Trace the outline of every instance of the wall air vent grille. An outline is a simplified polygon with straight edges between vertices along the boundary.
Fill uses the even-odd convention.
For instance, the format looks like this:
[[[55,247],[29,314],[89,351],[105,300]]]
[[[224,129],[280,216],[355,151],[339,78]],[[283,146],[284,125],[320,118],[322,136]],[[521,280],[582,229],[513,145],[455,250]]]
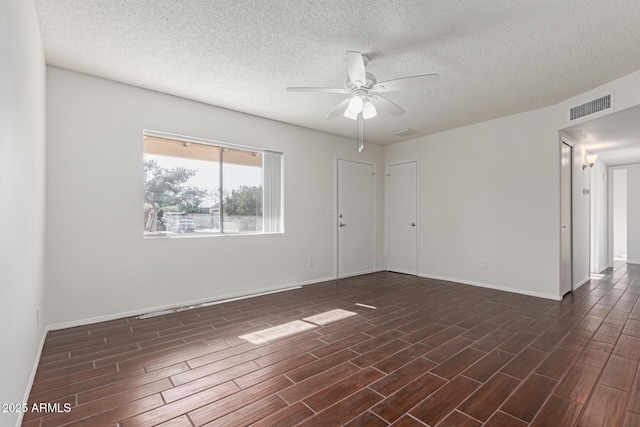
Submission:
[[[612,107],[612,95],[610,94],[605,96],[575,107],[570,109],[570,121],[601,111],[608,109]]]

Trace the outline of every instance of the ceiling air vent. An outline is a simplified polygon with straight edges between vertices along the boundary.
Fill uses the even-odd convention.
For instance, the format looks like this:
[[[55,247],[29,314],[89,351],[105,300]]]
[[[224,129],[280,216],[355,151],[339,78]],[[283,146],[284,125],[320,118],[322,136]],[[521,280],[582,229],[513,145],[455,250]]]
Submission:
[[[396,136],[403,137],[404,137],[416,134],[418,133],[418,131],[414,129],[408,128],[409,129],[405,129],[394,132],[392,134]]]
[[[570,109],[570,121],[601,111],[608,109],[612,107],[612,95],[610,94],[605,96],[575,107]]]

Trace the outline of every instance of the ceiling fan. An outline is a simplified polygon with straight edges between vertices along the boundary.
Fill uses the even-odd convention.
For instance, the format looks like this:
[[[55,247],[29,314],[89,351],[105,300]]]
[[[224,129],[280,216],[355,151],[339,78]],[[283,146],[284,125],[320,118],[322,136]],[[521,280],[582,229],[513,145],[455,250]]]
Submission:
[[[346,51],[347,72],[348,76],[343,88],[309,87],[287,87],[286,91],[305,92],[321,92],[326,93],[349,94],[347,98],[342,101],[327,114],[326,119],[333,119],[341,115],[348,118],[359,122],[359,152],[363,151],[363,120],[374,118],[379,110],[397,117],[403,115],[406,111],[395,103],[379,94],[383,93],[414,89],[418,87],[437,83],[439,79],[438,74],[428,74],[405,77],[382,82],[378,82],[374,75],[365,70],[369,60],[368,56],[354,51]]]

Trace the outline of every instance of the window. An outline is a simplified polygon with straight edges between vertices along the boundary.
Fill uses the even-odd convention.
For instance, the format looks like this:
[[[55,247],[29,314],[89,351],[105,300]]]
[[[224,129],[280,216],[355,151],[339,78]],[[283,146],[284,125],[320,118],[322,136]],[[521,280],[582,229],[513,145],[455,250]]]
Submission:
[[[180,137],[145,131],[143,138],[144,150],[144,236],[149,237],[159,236],[170,237],[229,234],[270,233],[282,232],[282,153],[261,150],[193,138]]]

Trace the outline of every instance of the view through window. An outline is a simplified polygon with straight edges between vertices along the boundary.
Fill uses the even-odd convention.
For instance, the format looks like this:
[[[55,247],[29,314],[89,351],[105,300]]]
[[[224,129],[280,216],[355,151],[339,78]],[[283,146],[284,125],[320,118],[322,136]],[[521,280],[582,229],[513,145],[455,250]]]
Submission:
[[[171,237],[205,235],[282,232],[281,197],[281,180],[282,154],[266,151],[199,141],[190,138],[181,139],[154,134],[144,134],[144,234],[148,237],[158,236]]]

